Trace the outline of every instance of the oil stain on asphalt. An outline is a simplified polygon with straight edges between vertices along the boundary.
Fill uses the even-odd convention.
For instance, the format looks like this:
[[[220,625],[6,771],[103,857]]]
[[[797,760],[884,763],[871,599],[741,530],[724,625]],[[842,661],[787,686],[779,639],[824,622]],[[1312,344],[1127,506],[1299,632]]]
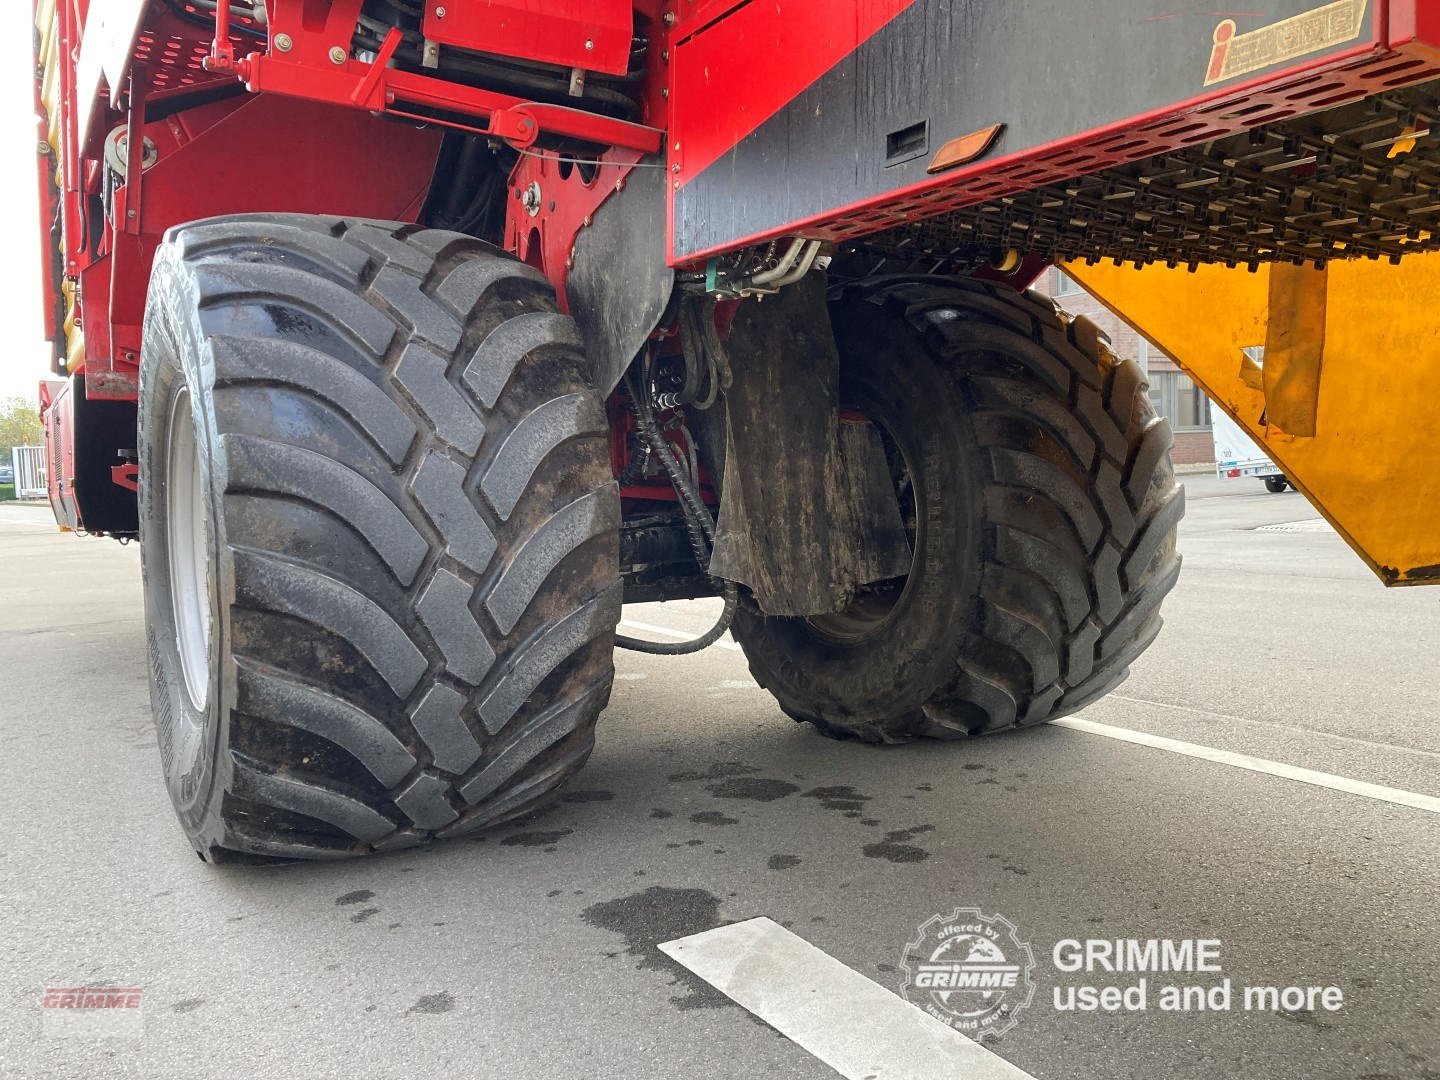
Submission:
[[[693,782],[703,780],[718,780],[738,776],[753,774],[761,771],[758,767],[739,762],[720,762],[709,765],[704,771],[686,771],[669,775],[667,779],[672,783]]]
[[[669,1000],[679,1009],[716,1008],[731,1004],[724,994],[666,957],[658,948],[659,943],[708,930],[719,924],[719,899],[708,891],[653,886],[641,892],[590,905],[580,915],[588,925],[622,935],[625,941],[624,954],[637,959],[637,968],[664,972],[674,976],[670,985],[681,987],[684,993]]]
[[[885,833],[882,841],[863,846],[862,853],[869,858],[883,859],[895,863],[910,863],[923,861],[930,856],[930,852],[906,842],[923,833],[933,831],[934,825],[922,825],[906,829],[896,830]]]
[[[798,791],[798,786],[784,781],[746,776],[736,776],[705,787],[715,798],[740,799],[762,802],[774,801],[788,796]]]
[[[861,810],[866,802],[870,801],[870,796],[857,792],[852,786],[827,786],[818,787],[804,793],[803,797],[817,799],[824,808],[850,813]]]
[[[450,1011],[455,1007],[454,997],[449,993],[444,991],[422,996],[406,1013],[438,1014]]]
[[[716,826],[721,826],[737,824],[739,819],[725,815],[717,811],[705,811],[691,814],[689,820],[695,823]]]

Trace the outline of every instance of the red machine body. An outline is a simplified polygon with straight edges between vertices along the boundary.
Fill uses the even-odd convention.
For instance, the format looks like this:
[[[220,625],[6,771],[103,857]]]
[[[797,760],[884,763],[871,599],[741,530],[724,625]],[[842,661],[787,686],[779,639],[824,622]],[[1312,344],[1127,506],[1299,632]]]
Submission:
[[[419,27],[374,28],[364,0],[266,0],[263,7],[166,0],[40,0],[46,76],[37,91],[48,158],[41,163],[47,322],[58,374],[80,376],[88,399],[134,401],[150,260],[166,228],[226,212],[329,213],[414,222],[422,214],[445,131],[480,136],[513,156],[498,242],[551,277],[565,304],[577,240],[639,168],[664,172],[665,263],[696,274],[735,254],[797,236],[837,245],[1146,159],[1440,77],[1440,5],[1424,0],[1267,0],[1245,15],[1216,15],[1207,4],[1062,3],[965,5],[964,17],[943,0],[798,1],[777,7],[734,0],[425,1]],[[1145,66],[1060,104],[1038,70],[1063,79],[1136,54]],[[1000,271],[1022,286],[1051,258],[1089,254],[1080,240],[1036,252]],[[525,95],[533,64],[569,84],[569,95]],[[607,76],[628,91],[620,106],[592,85]],[[1031,74],[1016,78],[1015,50],[1024,46]]]

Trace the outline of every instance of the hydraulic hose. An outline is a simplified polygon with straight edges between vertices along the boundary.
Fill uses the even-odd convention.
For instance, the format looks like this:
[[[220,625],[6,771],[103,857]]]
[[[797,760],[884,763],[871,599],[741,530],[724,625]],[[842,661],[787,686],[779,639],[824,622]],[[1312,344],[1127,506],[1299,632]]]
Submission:
[[[665,470],[678,496],[690,543],[700,569],[708,573],[714,530],[708,511],[670,446],[659,430],[650,407],[646,381],[635,376],[633,369],[626,377],[638,437],[651,449]],[[724,601],[722,612],[714,626],[703,635],[691,640],[673,643],[661,643],[617,634],[616,643],[620,648],[655,655],[684,655],[700,651],[717,641],[731,626],[738,604],[738,591],[734,583],[711,577]]]
[[[720,617],[711,629],[701,636],[691,640],[673,643],[662,643],[616,634],[616,646],[632,651],[655,655],[686,655],[701,651],[718,641],[729,629],[738,605],[738,594],[734,583],[724,582],[722,594],[725,604]]]

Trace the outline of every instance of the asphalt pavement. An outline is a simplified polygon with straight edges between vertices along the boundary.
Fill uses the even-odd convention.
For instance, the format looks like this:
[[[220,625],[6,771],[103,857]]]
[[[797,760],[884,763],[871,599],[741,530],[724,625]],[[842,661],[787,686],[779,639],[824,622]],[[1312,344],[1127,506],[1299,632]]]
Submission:
[[[1299,494],[1268,495],[1258,483],[1191,475],[1181,545],[1186,564],[1158,640],[1118,691],[1081,713],[1081,727],[1054,726],[970,743],[874,748],[826,740],[783,717],[728,639],[690,659],[618,654],[616,688],[591,763],[552,810],[477,838],[343,864],[213,868],[198,861],[175,823],[162,783],[147,698],[137,547],[58,535],[42,509],[0,504],[0,780],[11,816],[0,843],[0,1075],[76,1077],[625,1077],[835,1077],[825,1045],[906,1046],[910,1010],[858,1009],[853,972],[899,995],[907,946],[933,917],[969,908],[1008,920],[1033,957],[1030,1002],[985,1050],[1037,1080],[1102,1077],[1432,1080],[1440,1076],[1440,704],[1440,588],[1386,591]],[[1065,940],[1218,940],[1219,972],[1061,972],[1054,947]],[[742,1005],[674,960],[676,939],[764,916],[787,943],[751,961]],[[46,990],[99,986],[135,990],[138,1008],[87,1012],[43,1007]],[[1338,987],[1342,1007],[1242,1008],[1243,987]],[[676,633],[704,627],[711,606],[696,602],[626,608],[627,621]],[[1057,1009],[1072,987],[1134,986],[1147,978],[1145,1009]],[[1163,984],[1216,986],[1231,980],[1230,1008],[1163,1010]],[[880,1058],[863,1075],[981,1075]]]

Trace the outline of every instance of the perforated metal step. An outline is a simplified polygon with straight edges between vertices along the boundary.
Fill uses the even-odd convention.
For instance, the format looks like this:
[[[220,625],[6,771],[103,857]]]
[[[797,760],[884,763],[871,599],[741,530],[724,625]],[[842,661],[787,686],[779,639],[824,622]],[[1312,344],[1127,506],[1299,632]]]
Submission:
[[[1012,248],[1051,259],[1109,259],[1141,263],[1242,265],[1281,260],[1322,264],[1334,258],[1364,257],[1397,259],[1407,252],[1440,249],[1440,84],[1437,80],[1043,187],[1021,194],[995,199],[871,236],[847,248],[908,265],[933,260],[936,270],[989,257]]]

